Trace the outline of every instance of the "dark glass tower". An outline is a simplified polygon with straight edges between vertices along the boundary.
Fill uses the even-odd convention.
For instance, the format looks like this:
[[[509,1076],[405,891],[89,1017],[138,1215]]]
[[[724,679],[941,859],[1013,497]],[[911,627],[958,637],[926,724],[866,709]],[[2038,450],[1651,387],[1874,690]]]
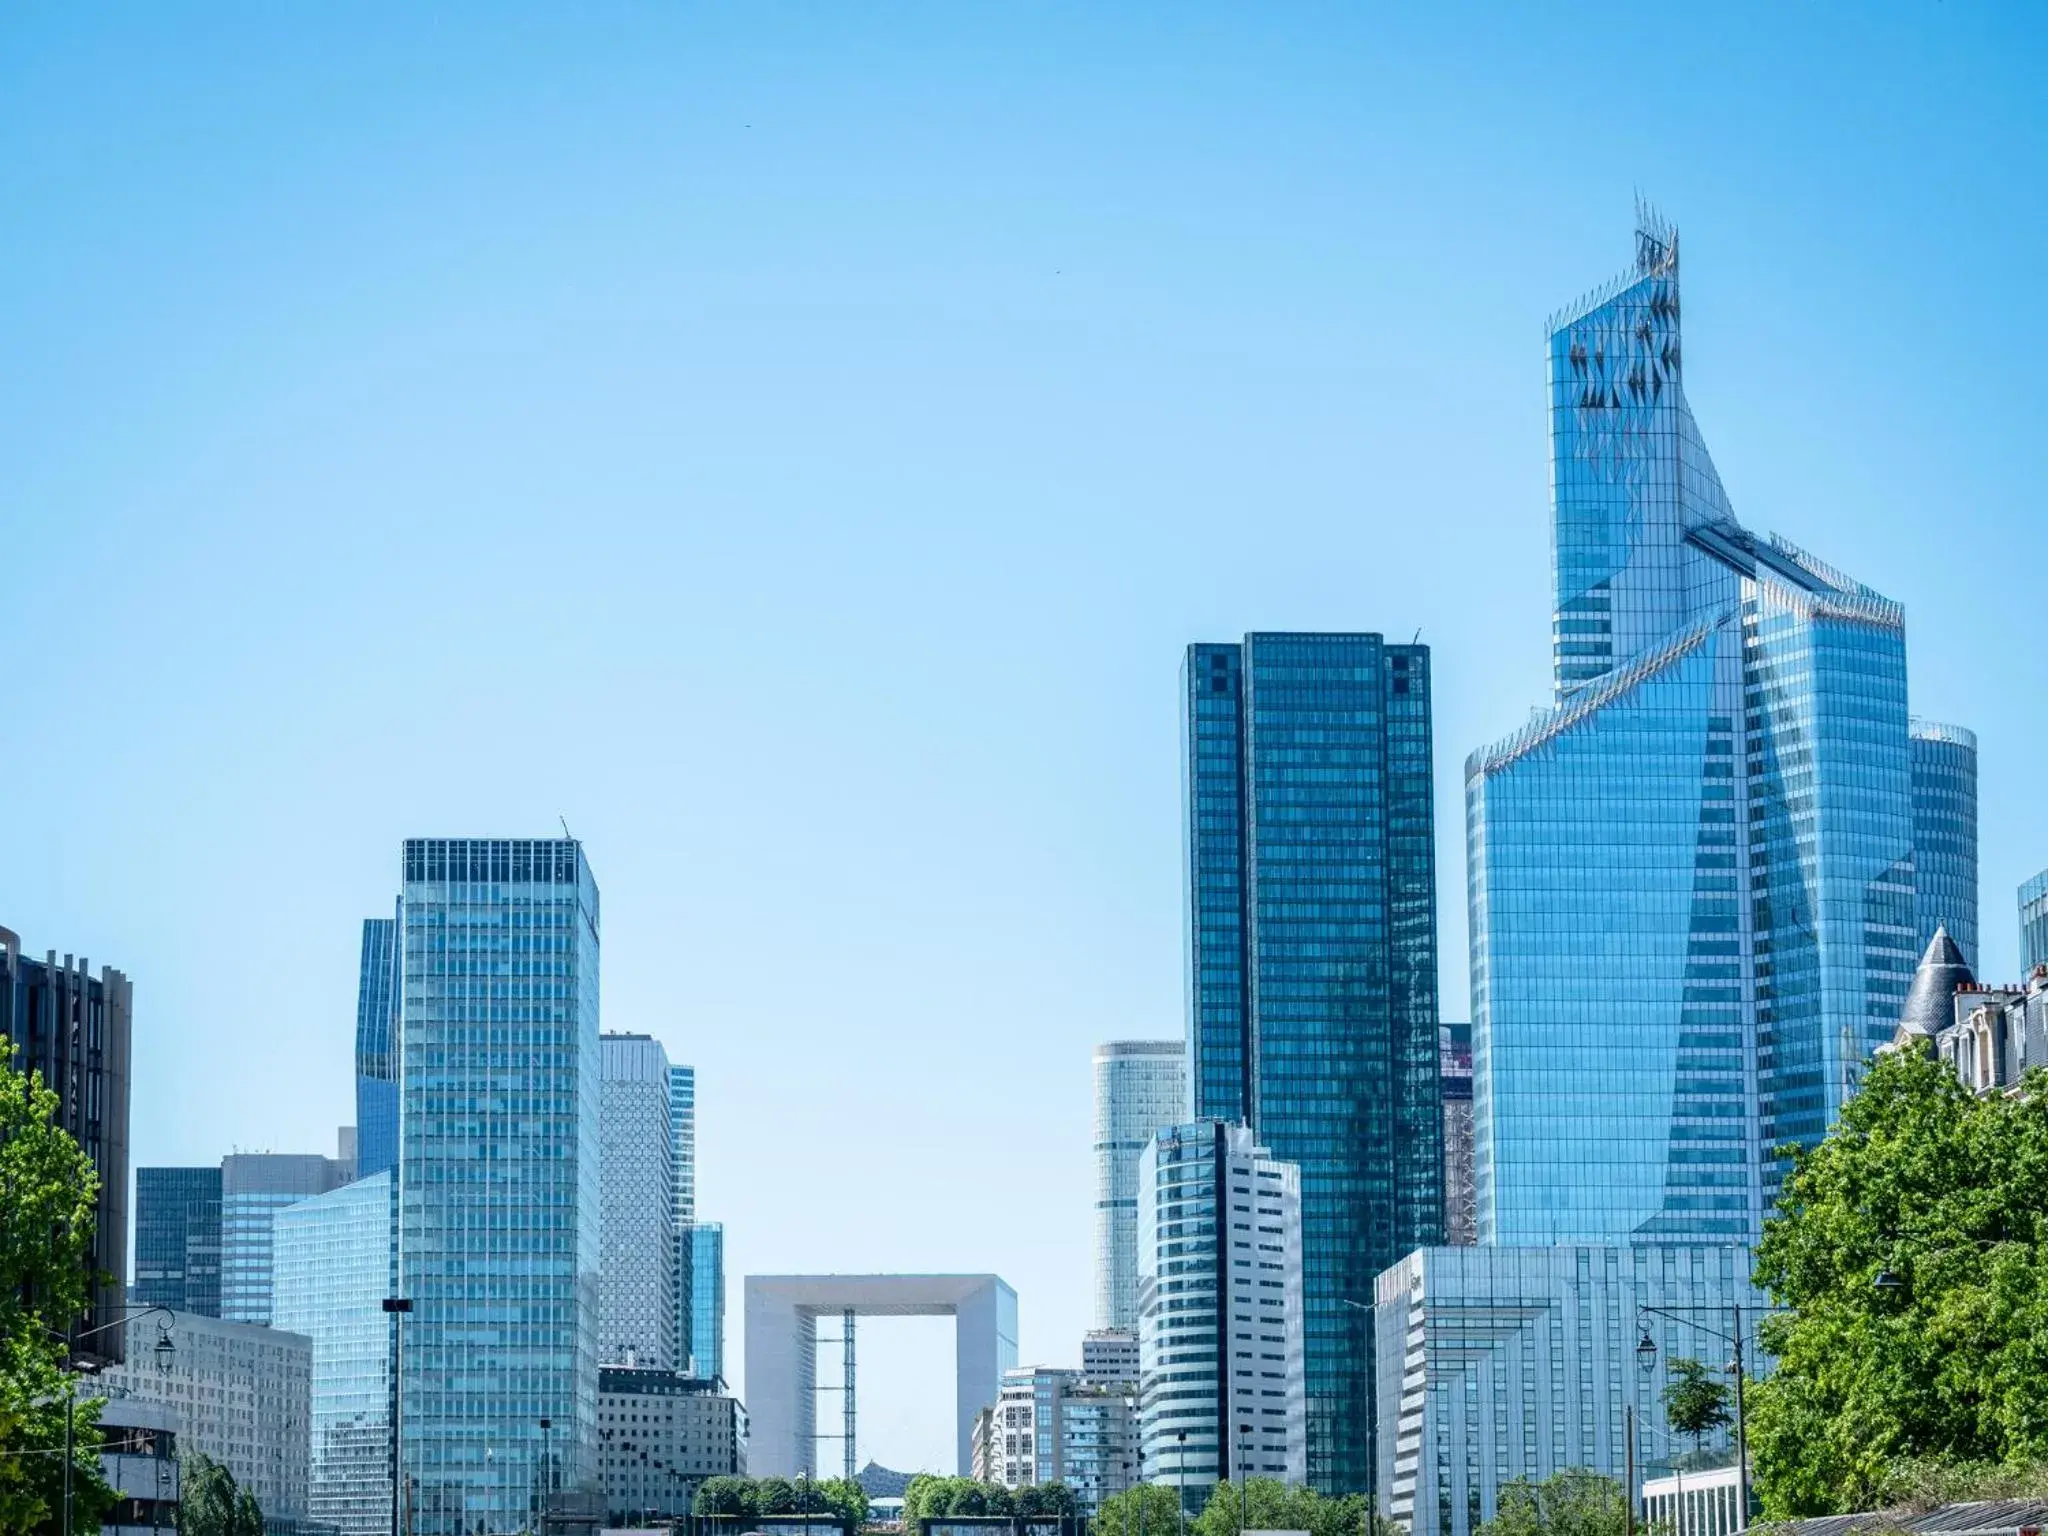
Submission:
[[[145,1167],[136,1170],[134,1304],[161,1306],[209,1317],[221,1316],[222,1198],[222,1168],[216,1167]]]
[[[1386,644],[1378,634],[1269,634],[1189,647],[1183,676],[1186,873],[1189,904],[1188,1040],[1193,1115],[1250,1124],[1275,1158],[1301,1166],[1309,1484],[1326,1492],[1370,1491],[1374,1475],[1371,1305],[1376,1275],[1411,1250],[1443,1240],[1430,702],[1427,647]]]
[[[398,1153],[398,1095],[396,1046],[399,1004],[396,919],[369,918],[363,921],[360,965],[356,1043],[357,1177],[366,1178],[396,1166]]]

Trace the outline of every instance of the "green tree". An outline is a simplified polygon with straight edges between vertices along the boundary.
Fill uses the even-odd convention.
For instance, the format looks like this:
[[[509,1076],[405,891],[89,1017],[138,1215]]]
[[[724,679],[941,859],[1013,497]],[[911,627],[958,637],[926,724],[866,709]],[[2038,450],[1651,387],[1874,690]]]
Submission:
[[[90,1160],[57,1124],[58,1098],[36,1078],[14,1070],[9,1040],[0,1035],[0,1536],[19,1536],[56,1527],[61,1516],[66,1409],[75,1383],[67,1378],[67,1347],[58,1336],[84,1314],[98,1181]],[[76,1409],[72,1487],[74,1529],[90,1529],[113,1503],[113,1494],[100,1473],[97,1398],[79,1398]]]
[[[857,1481],[841,1477],[830,1479],[816,1485],[816,1492],[822,1496],[822,1507],[837,1517],[849,1533],[856,1531],[866,1522],[869,1510],[869,1498]]]
[[[1196,1536],[1238,1536],[1240,1530],[1308,1530],[1312,1536],[1372,1536],[1392,1528],[1374,1520],[1367,1500],[1361,1496],[1330,1497],[1306,1488],[1293,1487],[1275,1479],[1254,1477],[1241,1484],[1225,1481],[1215,1485],[1205,1506],[1191,1525]]]
[[[1072,1518],[1079,1514],[1078,1500],[1069,1486],[1059,1481],[1028,1485],[1013,1491],[1014,1513],[1019,1516],[1042,1518]]]
[[[178,1520],[178,1536],[264,1536],[264,1520],[252,1492],[238,1485],[230,1469],[202,1453],[191,1453],[181,1458],[180,1494]]]
[[[1668,1382],[1662,1394],[1667,1418],[1673,1430],[1693,1438],[1696,1461],[1700,1455],[1705,1435],[1732,1423],[1727,1385],[1717,1379],[1710,1368],[1697,1359],[1679,1356],[1670,1361]]]
[[[715,1517],[734,1522],[752,1523],[757,1514],[752,1479],[733,1476],[714,1476],[704,1480],[693,1497],[692,1513],[700,1517]]]
[[[1177,1532],[1180,1507],[1178,1496],[1172,1486],[1144,1483],[1105,1499],[1089,1525],[1093,1536],[1173,1536]]]
[[[2048,1078],[2031,1074],[2023,1096],[1975,1099],[1925,1047],[1881,1055],[1820,1147],[1790,1155],[1791,1170],[1759,1249],[1756,1279],[1789,1312],[1764,1320],[1762,1341],[1778,1363],[1772,1375],[1750,1387],[1748,1436],[1765,1515],[1782,1518],[1870,1509],[1905,1463],[2029,1465],[2048,1459],[2048,1249]]]
[[[797,1490],[795,1484],[783,1477],[768,1477],[752,1481],[753,1509],[749,1512],[756,1517],[797,1513]]]
[[[1480,1536],[1623,1536],[1627,1526],[1627,1501],[1621,1482],[1583,1468],[1570,1468],[1537,1483],[1519,1477],[1499,1487],[1496,1517],[1480,1526]]]

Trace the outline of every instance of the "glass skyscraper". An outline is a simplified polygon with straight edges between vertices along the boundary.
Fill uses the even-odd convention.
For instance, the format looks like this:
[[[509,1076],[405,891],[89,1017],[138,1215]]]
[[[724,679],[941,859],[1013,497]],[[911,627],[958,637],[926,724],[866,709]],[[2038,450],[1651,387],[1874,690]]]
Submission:
[[[1890,1037],[1914,962],[1918,931],[1903,618],[1899,606],[1781,539],[1754,536],[1737,523],[1683,395],[1677,234],[1644,218],[1632,271],[1552,321],[1549,347],[1556,598],[1556,707],[1467,761],[1478,1227],[1482,1244],[1754,1242],[1777,1169],[1764,1148],[1820,1141],[1869,1051]]]
[[[1916,719],[1911,721],[1909,738],[1918,920],[1917,943],[1924,950],[1938,926],[1945,926],[1972,966],[1983,965],[1979,949],[1978,820],[1977,810],[1978,758],[1976,734],[1961,727]]]
[[[391,1451],[391,1331],[380,1304],[395,1284],[393,1174],[388,1169],[279,1211],[275,1217],[273,1325],[312,1340],[309,1507],[312,1520],[348,1536],[379,1536],[390,1529]]]
[[[581,846],[573,840],[413,839],[404,843],[401,936],[399,1284],[414,1310],[403,1324],[403,1468],[410,1483],[415,1536],[530,1527],[545,1490],[597,1489],[598,1279],[600,1233],[599,896]]]
[[[723,1350],[725,1311],[725,1290],[722,1223],[694,1223],[686,1232],[691,1258],[692,1282],[690,1348],[692,1375],[709,1380],[724,1380]]]
[[[1137,1254],[1138,1160],[1158,1130],[1184,1122],[1188,1114],[1185,1042],[1173,1041],[1114,1041],[1094,1049],[1095,1112],[1093,1148],[1096,1162],[1095,1243],[1095,1329],[1129,1331],[1137,1328]]]
[[[2021,933],[2021,962],[2023,978],[2030,975],[2036,966],[2048,964],[2048,871],[2044,871],[2023,883],[2018,892]]]
[[[678,1333],[679,1310],[675,1290],[674,1168],[670,1118],[670,1067],[661,1042],[641,1034],[604,1034],[600,1039],[602,1078],[601,1177],[602,1196],[599,1337],[601,1363],[673,1370],[688,1343]]]
[[[1300,1166],[1305,1317],[1308,1482],[1324,1492],[1368,1491],[1374,1479],[1371,1302],[1376,1274],[1411,1249],[1441,1241],[1442,1211],[1429,654],[1423,645],[1389,645],[1377,634],[1253,634],[1240,643],[1190,646],[1183,671],[1185,854],[1189,908],[1188,1047],[1193,1115],[1249,1125],[1276,1159]]]
[[[673,1265],[677,1347],[680,1364],[686,1365],[693,1346],[694,1328],[693,1274],[691,1229],[695,1221],[695,1077],[693,1065],[673,1064],[669,1068],[669,1116],[674,1172],[674,1256]]]
[[[396,1167],[398,1152],[398,1097],[396,1041],[399,1014],[397,920],[371,917],[364,920],[361,944],[356,1038],[357,1176],[364,1177]]]
[[[330,1191],[342,1183],[345,1171],[340,1161],[317,1154],[231,1154],[222,1161],[220,1316],[229,1321],[272,1325],[274,1219],[279,1212],[307,1198]]]
[[[160,1306],[208,1317],[221,1316],[222,1170],[218,1167],[145,1167],[136,1170],[134,1303],[139,1306]]]

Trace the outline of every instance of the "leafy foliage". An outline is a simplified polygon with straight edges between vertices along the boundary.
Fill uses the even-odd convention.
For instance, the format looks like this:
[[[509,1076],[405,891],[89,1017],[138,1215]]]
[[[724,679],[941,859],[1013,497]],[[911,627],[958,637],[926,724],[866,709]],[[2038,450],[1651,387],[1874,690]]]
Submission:
[[[1499,1487],[1496,1517],[1480,1526],[1479,1536],[1622,1536],[1627,1526],[1627,1497],[1621,1482],[1583,1468],[1570,1468],[1537,1483],[1519,1477]]]
[[[182,1456],[178,1528],[179,1536],[264,1536],[264,1518],[253,1495],[248,1489],[239,1487],[230,1469],[200,1452]]]
[[[1717,1379],[1710,1368],[1697,1359],[1678,1356],[1670,1362],[1669,1379],[1662,1395],[1668,1420],[1673,1430],[1692,1437],[1697,1454],[1706,1434],[1732,1424],[1733,1416],[1729,1410],[1729,1388]]]
[[[1181,1507],[1178,1495],[1173,1486],[1145,1483],[1105,1499],[1091,1522],[1092,1536],[1172,1536],[1177,1533]]]
[[[1756,1281],[1791,1311],[1764,1321],[1764,1342],[1779,1363],[1773,1376],[1750,1387],[1749,1440],[1765,1515],[1780,1518],[1872,1509],[1905,1463],[2027,1465],[2048,1460],[2048,1101],[2048,1077],[2030,1076],[2024,1096],[1976,1099],[1924,1048],[1880,1055],[1822,1145],[1798,1154],[1759,1250]]]
[[[765,1516],[817,1515],[822,1528],[834,1523],[851,1532],[867,1520],[868,1500],[858,1483],[841,1478],[795,1482],[778,1476],[759,1479],[729,1476],[707,1478],[699,1487],[692,1501],[692,1512],[699,1517],[716,1517],[732,1523],[734,1529],[742,1529]]]
[[[10,1044],[0,1036],[0,1536],[16,1536],[57,1526],[61,1513],[66,1406],[74,1384],[66,1378],[66,1345],[52,1333],[76,1322],[85,1309],[87,1261],[91,1249],[98,1181],[89,1158],[56,1123],[58,1100],[42,1083],[13,1069]],[[72,1485],[74,1529],[90,1529],[115,1500],[98,1466],[98,1400],[81,1397],[76,1410]]]
[[[1254,1477],[1241,1483],[1218,1482],[1201,1514],[1190,1524],[1195,1536],[1237,1536],[1241,1530],[1308,1530],[1312,1536],[1376,1536],[1377,1532],[1392,1532],[1392,1526],[1373,1518],[1368,1501],[1360,1495],[1329,1497],[1306,1488],[1293,1487],[1275,1479]]]

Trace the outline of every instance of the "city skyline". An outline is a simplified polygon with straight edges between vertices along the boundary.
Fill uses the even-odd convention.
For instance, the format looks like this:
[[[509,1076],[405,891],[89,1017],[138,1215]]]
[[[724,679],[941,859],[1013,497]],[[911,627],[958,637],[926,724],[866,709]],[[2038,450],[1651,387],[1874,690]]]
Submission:
[[[1693,397],[1746,522],[1784,530],[1907,607],[1915,713],[1979,733],[1982,977],[2017,975],[2014,888],[2048,862],[2048,811],[2030,789],[2048,661],[1987,576],[2024,559],[2041,519],[2024,469],[2040,302],[2010,275],[2044,244],[2038,216],[2009,196],[2044,159],[2032,17],[1816,13],[1727,34],[1615,9],[1565,30],[1506,11],[1486,24],[1217,14],[1206,29],[1139,16],[903,20],[899,48],[829,17],[795,39],[760,17],[415,22],[268,17],[25,18],[0,101],[25,229],[0,306],[11,597],[0,642],[29,661],[0,735],[20,868],[0,923],[135,979],[134,1165],[198,1166],[236,1147],[305,1151],[351,1120],[362,919],[387,912],[395,840],[441,829],[551,836],[563,816],[606,880],[606,1027],[650,1033],[704,1074],[702,1209],[727,1223],[730,1273],[963,1266],[1005,1274],[1024,1296],[1025,1358],[1065,1362],[1089,1318],[1089,1047],[1179,1033],[1182,983],[1172,670],[1187,639],[1273,629],[1420,631],[1434,658],[1443,1012],[1466,1016],[1460,757],[1546,695],[1542,417],[1530,393],[1544,310],[1612,260],[1635,185],[1666,205],[1716,279],[1693,294]],[[867,1187],[948,1210],[945,1231],[884,1238],[865,1200],[827,1201],[818,1163],[761,1133],[877,1101],[902,1107],[848,1161]],[[892,1457],[946,1464],[951,1421],[923,1409],[944,1340],[906,1328],[863,1369],[864,1416]],[[960,1152],[986,1133],[991,1079],[1042,1113],[1041,1187],[996,1210],[963,1194]],[[1647,47],[1688,59],[1637,125],[1568,82],[1614,77]],[[575,698],[584,727],[506,740],[502,722]]]

